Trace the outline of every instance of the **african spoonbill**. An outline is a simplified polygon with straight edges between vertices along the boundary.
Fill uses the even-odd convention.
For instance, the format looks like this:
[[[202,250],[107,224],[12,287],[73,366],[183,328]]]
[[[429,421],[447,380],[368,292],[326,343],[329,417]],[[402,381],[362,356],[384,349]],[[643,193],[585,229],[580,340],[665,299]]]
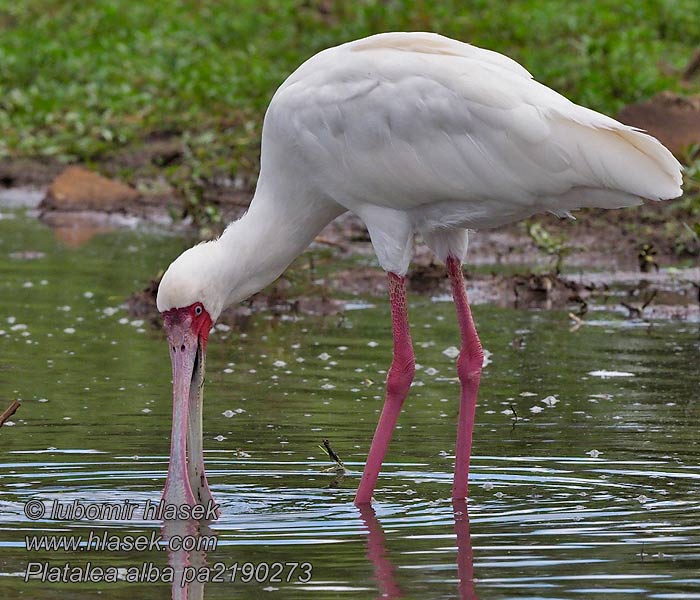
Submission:
[[[330,221],[349,210],[365,223],[381,267],[387,272],[393,328],[393,360],[387,376],[386,397],[355,500],[357,505],[370,502],[395,424],[415,373],[406,297],[406,279],[415,231],[448,268],[461,336],[457,370],[461,388],[452,497],[466,498],[474,416],[483,358],[482,349],[470,311],[461,268],[467,249],[467,231],[495,227],[547,211],[563,216],[580,207],[618,208],[641,204],[643,199],[664,200],[681,195],[681,167],[669,151],[651,136],[570,101],[537,81],[519,64],[500,54],[431,33],[384,33],[324,50],[303,63],[277,90],[267,110],[262,131],[261,164],[257,187],[247,214],[227,227],[219,239],[190,247],[171,264],[160,282],[156,306],[163,314],[173,369],[174,402],[170,461],[163,499],[171,504],[204,503],[211,499],[202,457],[202,387],[208,331],[226,306],[242,301],[274,281]]]

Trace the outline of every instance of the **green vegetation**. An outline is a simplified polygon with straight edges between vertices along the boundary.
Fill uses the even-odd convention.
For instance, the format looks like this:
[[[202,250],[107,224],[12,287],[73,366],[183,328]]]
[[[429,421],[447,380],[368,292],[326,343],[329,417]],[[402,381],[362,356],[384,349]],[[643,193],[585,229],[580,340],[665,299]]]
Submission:
[[[539,222],[532,222],[527,225],[527,231],[528,235],[539,251],[544,253],[551,257],[552,261],[552,268],[556,276],[560,275],[562,270],[564,261],[566,257],[578,250],[578,248],[568,243],[568,237],[564,234],[554,234],[549,231]]]
[[[79,3],[68,0],[0,0],[0,158],[30,157],[69,162],[103,163],[125,152],[137,153],[155,140],[182,141],[183,151],[168,165],[147,158],[111,169],[136,184],[160,174],[187,199],[191,214],[216,221],[203,207],[201,187],[216,177],[239,177],[249,186],[256,175],[260,127],[266,105],[275,89],[301,61],[325,47],[386,30],[432,30],[505,53],[524,64],[538,79],[585,105],[613,114],[625,104],[680,85],[671,72],[682,70],[700,40],[697,0],[664,0],[565,2],[558,0],[471,1],[346,0],[165,0],[158,2],[107,0]]]

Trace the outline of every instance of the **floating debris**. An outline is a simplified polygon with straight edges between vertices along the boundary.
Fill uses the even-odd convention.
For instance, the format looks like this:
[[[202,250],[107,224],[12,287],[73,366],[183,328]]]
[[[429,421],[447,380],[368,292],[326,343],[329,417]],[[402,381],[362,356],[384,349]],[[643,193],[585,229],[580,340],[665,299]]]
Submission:
[[[340,474],[344,474],[348,472],[343,462],[338,455],[332,448],[328,439],[323,439],[322,443],[319,447],[330,459],[334,461],[335,465],[328,468],[324,469],[324,472],[334,472]]]
[[[553,407],[560,401],[553,395],[551,395],[540,401],[544,404],[549,407]]]
[[[222,415],[227,418],[231,418],[237,414],[242,414],[246,412],[245,410],[241,408],[236,408],[238,409],[231,410],[229,409],[223,412]]]
[[[596,377],[604,378],[625,377],[633,377],[635,373],[626,372],[622,371],[604,370],[598,370],[587,373],[590,375]]]
[[[458,348],[454,346],[450,346],[442,351],[442,354],[448,357],[453,359],[458,357],[460,352]]]

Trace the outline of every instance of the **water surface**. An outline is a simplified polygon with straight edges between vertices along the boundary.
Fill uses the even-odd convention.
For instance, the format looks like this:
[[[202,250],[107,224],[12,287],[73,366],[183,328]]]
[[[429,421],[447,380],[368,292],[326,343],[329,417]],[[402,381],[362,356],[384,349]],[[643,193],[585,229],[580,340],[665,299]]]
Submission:
[[[22,513],[27,501],[158,502],[167,470],[171,409],[168,352],[159,328],[127,314],[121,303],[185,247],[180,239],[156,232],[121,231],[95,237],[80,247],[68,247],[41,224],[19,212],[5,210],[0,221],[0,409],[18,397],[24,404],[0,433],[0,590],[5,598],[110,598],[229,597],[328,598],[700,598],[699,335],[698,324],[629,321],[609,311],[597,311],[574,332],[565,313],[509,310],[477,305],[474,312],[484,345],[491,355],[482,379],[475,431],[468,511],[450,502],[458,390],[451,349],[458,343],[452,304],[412,295],[410,307],[419,369],[378,484],[374,511],[360,511],[351,504],[382,402],[382,385],[391,354],[389,308],[377,298],[339,317],[255,315],[242,331],[218,330],[210,338],[204,420],[208,478],[223,515],[202,534],[216,536],[216,549],[206,553],[50,551],[27,551],[26,534],[88,535],[90,530],[120,536],[161,532],[161,521],[30,520]],[[260,582],[191,584],[185,589],[152,583],[63,584],[23,580],[28,562],[81,565],[181,567],[187,559],[190,564],[311,563],[310,581],[271,582],[260,569]],[[326,437],[351,471],[343,478],[326,471],[332,464],[318,446]]]

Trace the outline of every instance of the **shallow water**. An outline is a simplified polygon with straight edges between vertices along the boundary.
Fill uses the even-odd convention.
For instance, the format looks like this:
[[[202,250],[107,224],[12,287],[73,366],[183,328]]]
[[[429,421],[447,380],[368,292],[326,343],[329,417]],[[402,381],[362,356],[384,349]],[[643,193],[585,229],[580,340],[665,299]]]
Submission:
[[[171,414],[170,368],[161,331],[126,314],[120,303],[184,247],[182,240],[159,233],[118,232],[96,237],[76,249],[55,240],[50,230],[19,212],[3,211],[0,226],[0,411],[16,397],[24,404],[0,432],[0,591],[3,598],[233,598],[587,598],[591,597],[700,598],[699,324],[633,322],[606,311],[595,312],[583,327],[571,332],[565,313],[504,310],[481,305],[473,309],[483,342],[491,357],[483,375],[475,431],[468,511],[449,502],[458,391],[450,348],[457,343],[452,304],[413,296],[410,307],[419,369],[378,484],[374,511],[359,511],[351,504],[382,402],[382,384],[390,355],[388,307],[377,299],[339,317],[253,318],[243,332],[215,331],[209,345],[204,421],[208,478],[223,515],[202,534],[216,536],[216,548],[204,554],[157,551],[27,551],[26,534],[88,536],[90,531],[118,536],[160,534],[162,522],[137,518],[105,521],[29,519],[23,514],[29,500],[94,503],[157,502],[166,476]],[[194,566],[222,564],[219,576],[230,579],[237,562],[236,582],[179,585],[157,583],[54,583],[23,579],[29,562],[79,565],[165,568],[170,562],[181,577],[186,558]],[[325,471],[332,464],[317,445],[327,437],[350,471],[343,479]],[[310,580],[301,565],[287,583],[291,562],[312,564]],[[281,563],[280,582],[262,564]],[[257,570],[247,584],[244,563],[252,563]]]

